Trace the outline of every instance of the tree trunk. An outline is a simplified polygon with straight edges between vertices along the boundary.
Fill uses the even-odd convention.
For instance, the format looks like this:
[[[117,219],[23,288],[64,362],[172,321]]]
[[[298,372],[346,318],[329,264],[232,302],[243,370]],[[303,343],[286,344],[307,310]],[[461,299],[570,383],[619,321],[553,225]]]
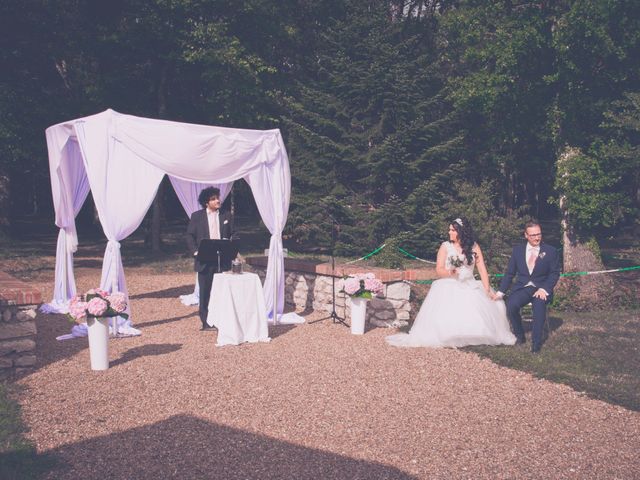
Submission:
[[[6,175],[0,173],[0,232],[7,232],[10,226],[10,214],[11,210],[10,205],[10,178]]]
[[[235,216],[236,207],[235,202],[235,189],[232,187],[230,194],[230,209],[231,217],[234,218]]]
[[[563,269],[565,273],[578,272],[592,272],[605,270],[597,240],[593,236],[589,238],[582,238],[576,233],[571,221],[571,213],[569,209],[563,192],[559,192],[560,197],[559,204],[562,215],[561,223],[563,234]],[[573,292],[571,301],[574,308],[579,309],[590,308],[601,302],[606,302],[614,290],[613,280],[606,274],[599,274],[595,275],[578,275],[566,277],[563,282],[565,286],[561,290]],[[559,157],[558,162],[558,174],[567,174],[565,170],[561,164],[581,152],[577,148],[567,147]]]
[[[152,210],[150,234],[151,240],[151,249],[153,253],[160,253],[162,244],[161,233],[162,209],[163,187],[164,181],[161,182],[152,205]]]
[[[164,177],[160,184],[152,205],[152,209],[151,222],[149,234],[151,242],[151,251],[154,253],[160,253],[162,244],[161,228],[164,192]],[[167,94],[166,90],[168,77],[170,66],[170,62],[168,59],[162,66],[157,86],[157,103],[158,115],[161,119],[166,117],[167,107],[166,98]]]

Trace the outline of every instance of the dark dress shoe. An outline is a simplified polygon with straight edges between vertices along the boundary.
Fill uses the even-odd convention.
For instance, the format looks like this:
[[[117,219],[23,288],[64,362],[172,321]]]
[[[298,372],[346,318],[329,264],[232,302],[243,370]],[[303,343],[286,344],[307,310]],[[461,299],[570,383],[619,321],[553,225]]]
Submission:
[[[516,340],[515,345],[521,345],[526,343],[526,339],[523,335],[522,337],[517,337]]]

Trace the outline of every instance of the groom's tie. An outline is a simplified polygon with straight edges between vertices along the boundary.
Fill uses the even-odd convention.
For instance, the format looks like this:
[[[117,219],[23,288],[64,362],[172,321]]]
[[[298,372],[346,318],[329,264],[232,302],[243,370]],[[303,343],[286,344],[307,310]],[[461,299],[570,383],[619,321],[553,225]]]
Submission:
[[[535,263],[538,255],[538,250],[535,248],[531,248],[529,258],[527,263],[529,271],[530,275],[535,267]]]

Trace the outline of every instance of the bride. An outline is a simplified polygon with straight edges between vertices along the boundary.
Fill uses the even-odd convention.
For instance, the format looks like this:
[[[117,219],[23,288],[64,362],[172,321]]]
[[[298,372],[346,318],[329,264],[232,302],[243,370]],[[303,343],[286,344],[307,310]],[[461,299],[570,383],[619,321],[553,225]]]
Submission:
[[[511,333],[503,300],[493,300],[488,276],[481,249],[475,241],[470,224],[466,219],[456,218],[449,226],[449,241],[442,243],[438,251],[436,270],[439,279],[434,281],[424,301],[409,333],[401,333],[385,337],[388,343],[395,346],[416,347],[420,346],[439,347],[459,347],[469,345],[496,345],[500,344],[513,345],[517,338]],[[473,275],[476,266],[482,280],[476,281]]]

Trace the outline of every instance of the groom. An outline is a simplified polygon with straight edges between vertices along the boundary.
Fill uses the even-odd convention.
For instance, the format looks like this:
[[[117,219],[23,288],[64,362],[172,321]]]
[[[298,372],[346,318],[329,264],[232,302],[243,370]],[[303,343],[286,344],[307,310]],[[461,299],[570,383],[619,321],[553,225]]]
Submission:
[[[522,344],[526,343],[520,311],[524,305],[531,303],[533,312],[532,345],[531,352],[539,353],[542,342],[544,322],[546,321],[547,305],[551,300],[554,288],[560,276],[560,268],[558,251],[554,247],[542,243],[542,234],[540,225],[536,222],[531,221],[526,224],[524,235],[527,242],[514,248],[505,273],[496,296],[500,299],[508,291],[515,277],[515,283],[511,293],[506,300],[507,313],[513,332],[517,339],[515,344]]]

